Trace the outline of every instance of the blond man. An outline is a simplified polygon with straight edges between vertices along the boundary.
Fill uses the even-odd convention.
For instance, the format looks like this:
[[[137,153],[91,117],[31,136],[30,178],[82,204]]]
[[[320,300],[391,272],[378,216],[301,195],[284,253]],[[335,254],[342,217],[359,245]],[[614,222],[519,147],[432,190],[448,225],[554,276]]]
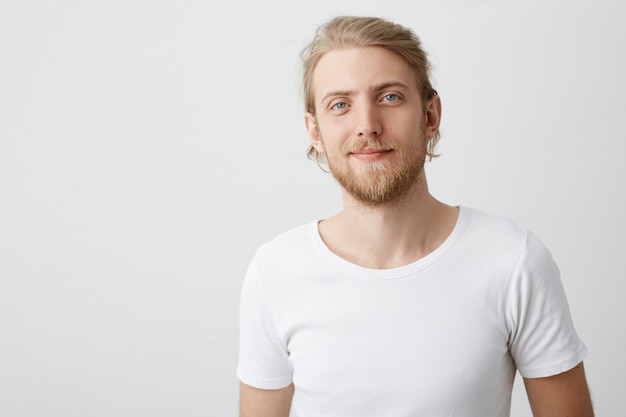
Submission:
[[[343,190],[343,210],[330,218],[317,220],[284,233],[259,248],[249,267],[242,290],[239,373],[241,417],[289,417],[448,416],[505,417],[510,415],[511,390],[516,371],[522,374],[534,416],[589,416],[593,414],[583,367],[586,348],[575,332],[556,265],[547,249],[531,232],[509,221],[464,206],[453,207],[436,200],[429,191],[423,167],[426,159],[434,157],[441,115],[441,100],[429,81],[429,62],[417,36],[410,29],[379,18],[339,17],[322,26],[303,54],[304,74],[305,124],[312,143],[308,156],[327,166]]]

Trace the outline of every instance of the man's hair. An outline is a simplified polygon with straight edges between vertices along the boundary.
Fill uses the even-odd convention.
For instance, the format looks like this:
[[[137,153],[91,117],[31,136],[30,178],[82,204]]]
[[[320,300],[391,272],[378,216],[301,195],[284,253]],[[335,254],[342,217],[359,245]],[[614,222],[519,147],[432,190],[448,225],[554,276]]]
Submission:
[[[403,26],[378,17],[339,16],[319,27],[311,43],[303,50],[301,55],[303,66],[302,88],[305,107],[305,111],[315,115],[315,106],[312,88],[312,81],[314,69],[322,56],[326,53],[335,50],[371,46],[381,46],[399,55],[406,60],[413,70],[415,74],[417,86],[420,91],[423,104],[437,94],[430,81],[430,72],[431,66],[420,40],[412,30]],[[434,151],[440,135],[438,131],[430,140],[427,147],[427,155],[429,159],[437,156]],[[307,153],[308,158],[324,163],[325,157],[310,146]]]

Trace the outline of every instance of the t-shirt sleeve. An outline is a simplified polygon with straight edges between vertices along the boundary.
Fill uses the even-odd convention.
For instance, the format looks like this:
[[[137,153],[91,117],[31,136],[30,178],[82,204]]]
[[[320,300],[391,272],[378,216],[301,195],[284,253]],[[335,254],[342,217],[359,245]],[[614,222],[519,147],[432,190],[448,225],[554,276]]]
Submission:
[[[237,375],[241,382],[260,389],[278,389],[288,386],[292,381],[292,370],[287,353],[279,337],[274,314],[267,292],[263,286],[262,277],[259,271],[258,252],[248,268],[243,284],[240,302],[240,324],[239,355]]]
[[[528,378],[547,377],[567,371],[583,360],[587,352],[586,348],[574,329],[569,307],[561,280],[559,270],[548,250],[532,233],[528,233],[525,250],[509,288],[507,311],[507,324],[509,328],[509,347],[521,376]]]

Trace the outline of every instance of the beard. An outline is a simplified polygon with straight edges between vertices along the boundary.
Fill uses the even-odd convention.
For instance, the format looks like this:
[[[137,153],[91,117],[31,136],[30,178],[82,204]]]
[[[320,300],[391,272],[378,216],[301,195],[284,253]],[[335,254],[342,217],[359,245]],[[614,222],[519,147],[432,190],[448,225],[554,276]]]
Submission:
[[[367,205],[374,206],[401,200],[415,183],[423,169],[426,156],[426,140],[421,134],[411,145],[405,146],[393,141],[384,143],[377,139],[372,139],[361,141],[343,149],[339,154],[331,155],[326,154],[326,158],[330,171],[338,183],[355,199]],[[373,162],[359,162],[359,170],[354,169],[348,161],[349,155],[352,151],[356,151],[365,147],[381,150],[388,150],[394,153],[395,158],[393,162],[386,159]]]

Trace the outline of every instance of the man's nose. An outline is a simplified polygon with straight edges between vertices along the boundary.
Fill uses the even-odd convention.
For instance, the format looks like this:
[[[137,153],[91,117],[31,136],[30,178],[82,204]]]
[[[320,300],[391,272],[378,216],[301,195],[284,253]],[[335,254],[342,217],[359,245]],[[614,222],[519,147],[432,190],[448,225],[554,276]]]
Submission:
[[[368,103],[366,104],[361,104],[357,110],[357,117],[356,132],[357,136],[362,137],[379,136],[382,132],[382,127],[380,109],[378,109],[376,105]]]

